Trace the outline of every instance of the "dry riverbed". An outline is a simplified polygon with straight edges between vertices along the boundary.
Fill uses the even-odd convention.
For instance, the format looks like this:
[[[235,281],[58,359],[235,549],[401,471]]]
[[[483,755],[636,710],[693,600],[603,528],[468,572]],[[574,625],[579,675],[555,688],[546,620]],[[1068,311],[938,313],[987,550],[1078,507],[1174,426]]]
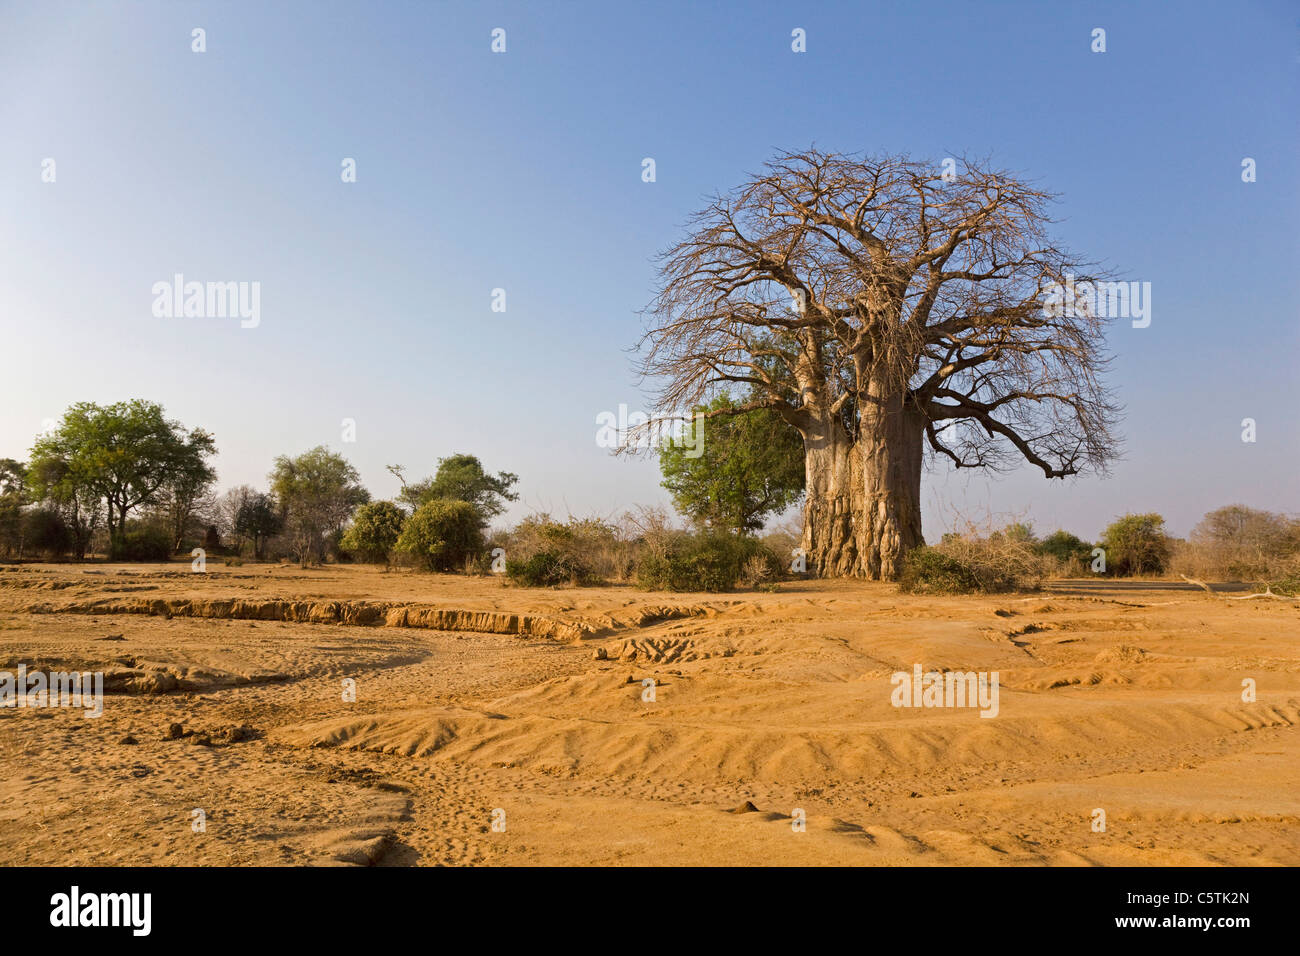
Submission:
[[[777,593],[651,594],[621,587],[530,591],[497,580],[355,568],[217,567],[200,576],[180,564],[0,568],[0,669],[80,670],[106,675],[102,717],[71,708],[0,707],[0,864],[624,864],[1075,865],[1300,864],[1300,602],[1245,600],[1189,591],[930,599],[899,595],[891,585],[816,581],[783,584]],[[894,673],[922,670],[998,674],[997,716],[982,717],[979,707],[893,707]],[[1254,681],[1257,700],[1243,700],[1244,680]]]

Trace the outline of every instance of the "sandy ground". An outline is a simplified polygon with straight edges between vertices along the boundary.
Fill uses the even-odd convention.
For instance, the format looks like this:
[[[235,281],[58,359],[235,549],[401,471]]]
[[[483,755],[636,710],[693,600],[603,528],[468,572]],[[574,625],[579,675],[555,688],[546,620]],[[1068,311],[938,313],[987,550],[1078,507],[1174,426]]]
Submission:
[[[373,864],[1300,865],[1300,604],[1168,591],[963,598],[908,598],[887,585],[815,581],[783,584],[778,592],[669,596],[619,587],[530,591],[483,579],[352,568],[213,567],[203,576],[176,565],[0,568],[0,671],[28,667],[104,671],[109,690],[99,719],[70,708],[0,708],[0,864]],[[999,672],[999,710],[992,719],[973,708],[894,708],[892,673],[931,670]],[[1256,681],[1257,701],[1242,701],[1243,678]],[[356,702],[344,701],[344,679],[355,680]],[[193,810],[203,809],[206,830],[196,833]],[[1105,832],[1094,831],[1095,810],[1105,810]]]

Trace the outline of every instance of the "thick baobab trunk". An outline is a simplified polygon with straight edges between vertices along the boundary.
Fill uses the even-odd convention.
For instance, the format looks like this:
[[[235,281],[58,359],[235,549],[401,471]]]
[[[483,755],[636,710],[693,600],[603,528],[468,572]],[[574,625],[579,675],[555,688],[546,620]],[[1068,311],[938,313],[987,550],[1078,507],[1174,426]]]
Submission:
[[[824,577],[862,577],[891,580],[900,575],[907,552],[922,543],[920,503],[923,421],[896,401],[873,406],[862,416],[860,437],[855,443],[837,422],[809,430],[804,437],[807,474],[803,547],[807,553],[809,571]]]
[[[863,569],[857,537],[862,501],[861,459],[851,439],[837,421],[814,428],[804,436],[806,471],[806,484],[802,548],[807,552],[808,571],[823,577],[861,576]]]
[[[858,445],[862,461],[862,522],[858,530],[865,575],[873,579],[894,580],[901,574],[907,552],[924,543],[921,528],[920,492],[924,423],[919,415],[903,406],[901,400],[889,400],[871,408],[862,418],[862,433]]]

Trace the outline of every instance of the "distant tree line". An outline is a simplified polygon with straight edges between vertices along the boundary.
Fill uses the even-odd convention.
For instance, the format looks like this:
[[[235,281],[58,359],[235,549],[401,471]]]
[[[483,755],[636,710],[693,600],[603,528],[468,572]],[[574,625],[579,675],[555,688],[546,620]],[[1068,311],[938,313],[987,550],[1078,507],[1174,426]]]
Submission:
[[[1300,518],[1234,504],[1207,513],[1185,540],[1168,535],[1163,517],[1156,513],[1125,514],[1108,525],[1094,544],[1062,529],[1040,539],[1027,523],[1014,523],[994,531],[982,531],[972,526],[943,535],[937,544],[916,549],[910,556],[900,583],[904,590],[925,593],[999,592],[1035,586],[1045,578],[1090,576],[1127,577],[1197,576],[1207,580],[1244,582],[1272,588],[1280,594],[1295,594],[1300,588]]]
[[[217,495],[213,436],[167,418],[161,405],[144,401],[71,405],[57,426],[36,438],[27,462],[0,458],[0,557],[11,560],[83,560],[94,553],[118,561],[164,560],[197,546],[228,561],[293,559],[305,566],[340,560],[486,574],[494,548],[504,551],[502,569],[512,582],[535,586],[631,581],[653,590],[728,590],[738,581],[768,588],[793,573],[819,574],[813,554],[802,568],[797,532],[775,532],[759,537],[767,519],[796,503],[804,492],[797,434],[768,408],[750,408],[722,393],[706,409],[736,411],[715,420],[698,456],[675,444],[659,450],[665,486],[690,527],[676,528],[654,510],[626,517],[621,527],[596,518],[553,520],[547,515],[529,515],[511,529],[488,533],[489,524],[517,499],[517,474],[486,471],[477,456],[461,453],[440,459],[433,475],[409,482],[401,465],[388,466],[402,487],[393,500],[373,500],[352,464],[325,446],[274,459],[265,491],[242,484]],[[905,587],[919,591],[1008,590],[1060,575],[1155,576],[1171,574],[1263,584],[1288,594],[1300,587],[1300,518],[1235,504],[1208,512],[1186,540],[1170,536],[1159,513],[1118,516],[1093,543],[1062,529],[1040,538],[1026,522],[984,531],[971,527],[946,534],[934,545],[915,548],[902,575]]]
[[[37,438],[26,461],[0,458],[0,557],[12,560],[82,560],[99,553],[111,560],[163,560],[198,546],[216,555],[259,560],[292,558],[305,565],[336,559],[391,562],[397,554],[435,570],[461,569],[467,559],[479,559],[487,524],[516,498],[517,475],[486,473],[476,456],[461,453],[441,460],[433,476],[408,484],[401,466],[389,468],[403,483],[397,501],[373,501],[351,462],[324,446],[275,458],[265,491],[244,485],[216,494],[215,439],[203,429],[188,429],[167,417],[161,405],[140,399],[103,406],[87,402],[72,405],[56,426]]]
[[[79,402],[67,410],[58,426],[37,438],[27,463],[8,458],[0,462],[0,551],[11,557],[43,556],[84,558],[100,537],[106,554],[113,559],[146,558],[168,553],[181,546],[193,517],[207,507],[210,488],[216,476],[208,460],[217,453],[212,436],[201,429],[185,429],[180,423],[167,419],[160,404],[137,400],[104,406]]]

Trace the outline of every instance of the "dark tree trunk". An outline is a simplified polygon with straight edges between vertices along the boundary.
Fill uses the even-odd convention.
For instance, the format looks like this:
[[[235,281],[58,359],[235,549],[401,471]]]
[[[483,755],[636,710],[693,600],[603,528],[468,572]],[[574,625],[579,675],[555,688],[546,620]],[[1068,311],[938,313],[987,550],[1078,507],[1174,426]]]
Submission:
[[[127,510],[125,505],[120,505],[118,511],[116,535],[110,534],[110,548],[114,559],[121,558],[125,551],[126,537]]]
[[[108,556],[110,560],[115,559],[120,547],[118,538],[117,525],[115,519],[116,510],[112,499],[107,499],[106,526],[108,532],[109,544],[109,551]]]

